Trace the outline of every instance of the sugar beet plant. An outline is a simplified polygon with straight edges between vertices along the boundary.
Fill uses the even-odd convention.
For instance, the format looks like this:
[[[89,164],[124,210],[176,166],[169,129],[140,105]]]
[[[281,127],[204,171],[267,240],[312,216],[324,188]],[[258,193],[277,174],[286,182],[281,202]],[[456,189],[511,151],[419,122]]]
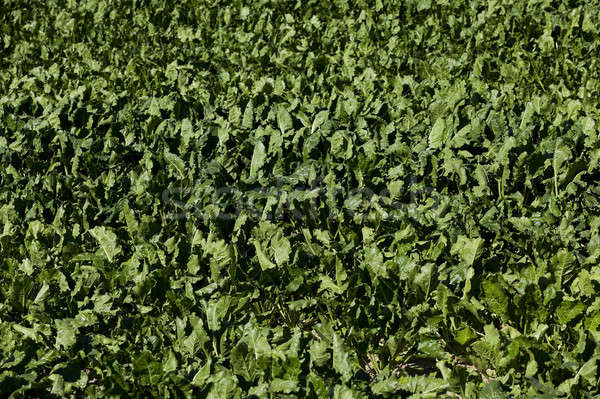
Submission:
[[[600,320],[600,144],[599,129],[600,5],[597,1],[499,0],[458,2],[422,0],[286,1],[2,0],[0,8],[0,397],[416,398],[599,398]]]

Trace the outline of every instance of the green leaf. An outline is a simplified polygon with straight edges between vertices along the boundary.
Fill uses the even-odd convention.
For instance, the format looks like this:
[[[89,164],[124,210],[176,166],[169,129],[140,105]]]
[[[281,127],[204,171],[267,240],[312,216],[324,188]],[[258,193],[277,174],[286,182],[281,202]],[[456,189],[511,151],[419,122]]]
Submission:
[[[74,327],[72,321],[67,319],[62,319],[60,320],[55,320],[56,328],[57,332],[56,337],[56,347],[62,347],[63,349],[67,349],[73,346],[76,341],[76,337],[78,333],[78,328]]]
[[[452,246],[451,251],[452,254],[458,254],[463,262],[468,266],[472,266],[480,255],[483,247],[484,240],[481,238],[470,238],[461,235],[458,238],[457,242]]]
[[[44,281],[42,286],[38,292],[34,300],[34,303],[39,303],[44,301],[44,299],[48,294],[50,287],[47,283],[48,282]]]
[[[341,375],[342,381],[346,382],[349,381],[353,374],[353,369],[351,360],[350,355],[346,352],[346,348],[344,343],[342,339],[338,334],[334,334],[333,339],[333,369]]]
[[[185,162],[180,158],[176,155],[165,151],[164,155],[169,169],[181,178],[185,178]]]
[[[97,226],[92,229],[88,231],[92,236],[98,243],[102,250],[102,254],[111,262],[121,253],[122,249],[118,244],[117,235],[109,229],[103,226]]]
[[[224,240],[218,240],[216,241],[210,241],[206,243],[206,251],[210,256],[210,261],[211,279],[216,282],[220,280],[223,269],[230,265],[234,262],[234,259],[231,248]]]
[[[563,301],[558,307],[556,311],[556,315],[560,324],[565,325],[571,321],[585,310],[585,305],[578,301]]]
[[[597,381],[596,377],[597,373],[597,363],[599,358],[596,355],[583,364],[577,373],[575,378],[580,378],[586,381],[591,384],[595,384]]]
[[[466,345],[469,342],[477,338],[477,336],[475,333],[471,328],[467,326],[457,331],[456,336],[455,334],[455,339],[458,343],[462,345]]]
[[[331,355],[329,352],[329,345],[327,342],[319,340],[313,340],[310,347],[310,359],[311,365],[313,364],[317,366],[323,366],[331,360]]]
[[[262,248],[261,244],[257,241],[254,241],[254,245],[256,250],[257,257],[262,270],[265,271],[269,269],[277,268],[276,267],[276,266],[269,258],[265,253]]]
[[[496,381],[492,381],[484,385],[479,394],[479,398],[486,399],[504,399],[508,397],[503,390],[500,382]]]
[[[550,263],[552,272],[554,279],[556,288],[559,289],[562,287],[563,276],[570,271],[575,264],[576,258],[568,250],[564,249],[560,249],[552,258]]]
[[[192,385],[200,387],[204,387],[209,379],[211,371],[212,360],[210,358],[198,371],[194,376],[192,380]]]
[[[491,280],[484,280],[481,287],[483,294],[490,310],[494,313],[507,319],[507,314],[509,302],[509,299],[504,290],[498,282]]]
[[[285,237],[280,234],[272,239],[271,243],[274,249],[274,255],[275,261],[278,265],[282,265],[285,263],[289,262],[291,251],[291,246],[289,240]]]
[[[446,122],[444,118],[438,118],[434,124],[430,132],[429,137],[429,148],[433,149],[437,149],[441,148],[444,144],[445,140]]]
[[[247,344],[243,342],[239,342],[233,349],[231,353],[231,362],[233,369],[234,373],[242,376],[248,381],[253,381],[255,372],[255,360],[253,356],[249,356]]]
[[[558,176],[565,162],[567,162],[571,157],[571,152],[567,146],[557,143],[554,150],[553,162],[554,178],[555,194],[558,198],[559,194],[559,181]]]
[[[26,338],[36,341],[40,338],[39,337],[35,329],[22,326],[18,324],[13,324],[12,326],[14,330],[18,332],[24,336]]]
[[[311,135],[323,125],[323,123],[327,121],[329,117],[329,112],[327,111],[320,111],[316,116],[312,124],[310,135],[311,133]]]
[[[387,277],[387,271],[383,261],[383,255],[381,251],[375,246],[371,245],[365,249],[365,263],[367,268],[371,274],[375,277]]]
[[[278,108],[277,115],[277,119],[278,127],[283,135],[286,131],[291,129],[293,125],[292,123],[292,119],[289,113],[285,107],[283,106],[279,106]]]
[[[266,158],[266,150],[264,144],[261,142],[257,142],[254,149],[251,161],[250,172],[250,178],[253,179],[257,177],[258,172],[265,162]]]
[[[229,296],[225,296],[220,298],[216,301],[211,301],[208,305],[206,310],[207,318],[207,325],[211,331],[218,331],[221,327],[221,323],[225,318],[229,309],[230,304],[231,300]]]
[[[252,101],[249,101],[246,106],[243,116],[242,123],[242,127],[246,129],[250,129],[253,127],[254,117],[254,109]]]
[[[169,350],[167,355],[163,362],[163,370],[168,373],[177,370],[178,366],[178,362],[176,357],[173,351]]]
[[[441,379],[428,376],[401,376],[398,380],[400,387],[404,390],[414,394],[428,394],[428,396],[416,396],[419,397],[435,397],[434,394],[436,393],[440,394],[448,388],[449,384]]]

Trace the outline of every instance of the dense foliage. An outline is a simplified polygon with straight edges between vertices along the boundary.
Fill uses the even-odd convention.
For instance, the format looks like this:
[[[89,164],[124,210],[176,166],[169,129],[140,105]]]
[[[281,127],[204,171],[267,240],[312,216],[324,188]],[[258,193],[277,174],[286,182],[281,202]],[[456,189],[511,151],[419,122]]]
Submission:
[[[600,264],[599,9],[598,1],[494,0],[461,2],[422,0],[297,1],[41,0],[3,0],[0,4],[0,396],[279,398],[586,397],[599,396],[600,322]]]

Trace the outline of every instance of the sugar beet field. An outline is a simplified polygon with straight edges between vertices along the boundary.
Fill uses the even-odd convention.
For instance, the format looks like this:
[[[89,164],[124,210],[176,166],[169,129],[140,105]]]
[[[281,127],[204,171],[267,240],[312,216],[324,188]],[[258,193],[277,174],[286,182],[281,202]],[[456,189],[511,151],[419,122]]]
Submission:
[[[199,0],[0,0],[0,398],[333,398],[454,398],[459,399],[600,398],[600,14],[599,1],[501,0],[209,1]]]

